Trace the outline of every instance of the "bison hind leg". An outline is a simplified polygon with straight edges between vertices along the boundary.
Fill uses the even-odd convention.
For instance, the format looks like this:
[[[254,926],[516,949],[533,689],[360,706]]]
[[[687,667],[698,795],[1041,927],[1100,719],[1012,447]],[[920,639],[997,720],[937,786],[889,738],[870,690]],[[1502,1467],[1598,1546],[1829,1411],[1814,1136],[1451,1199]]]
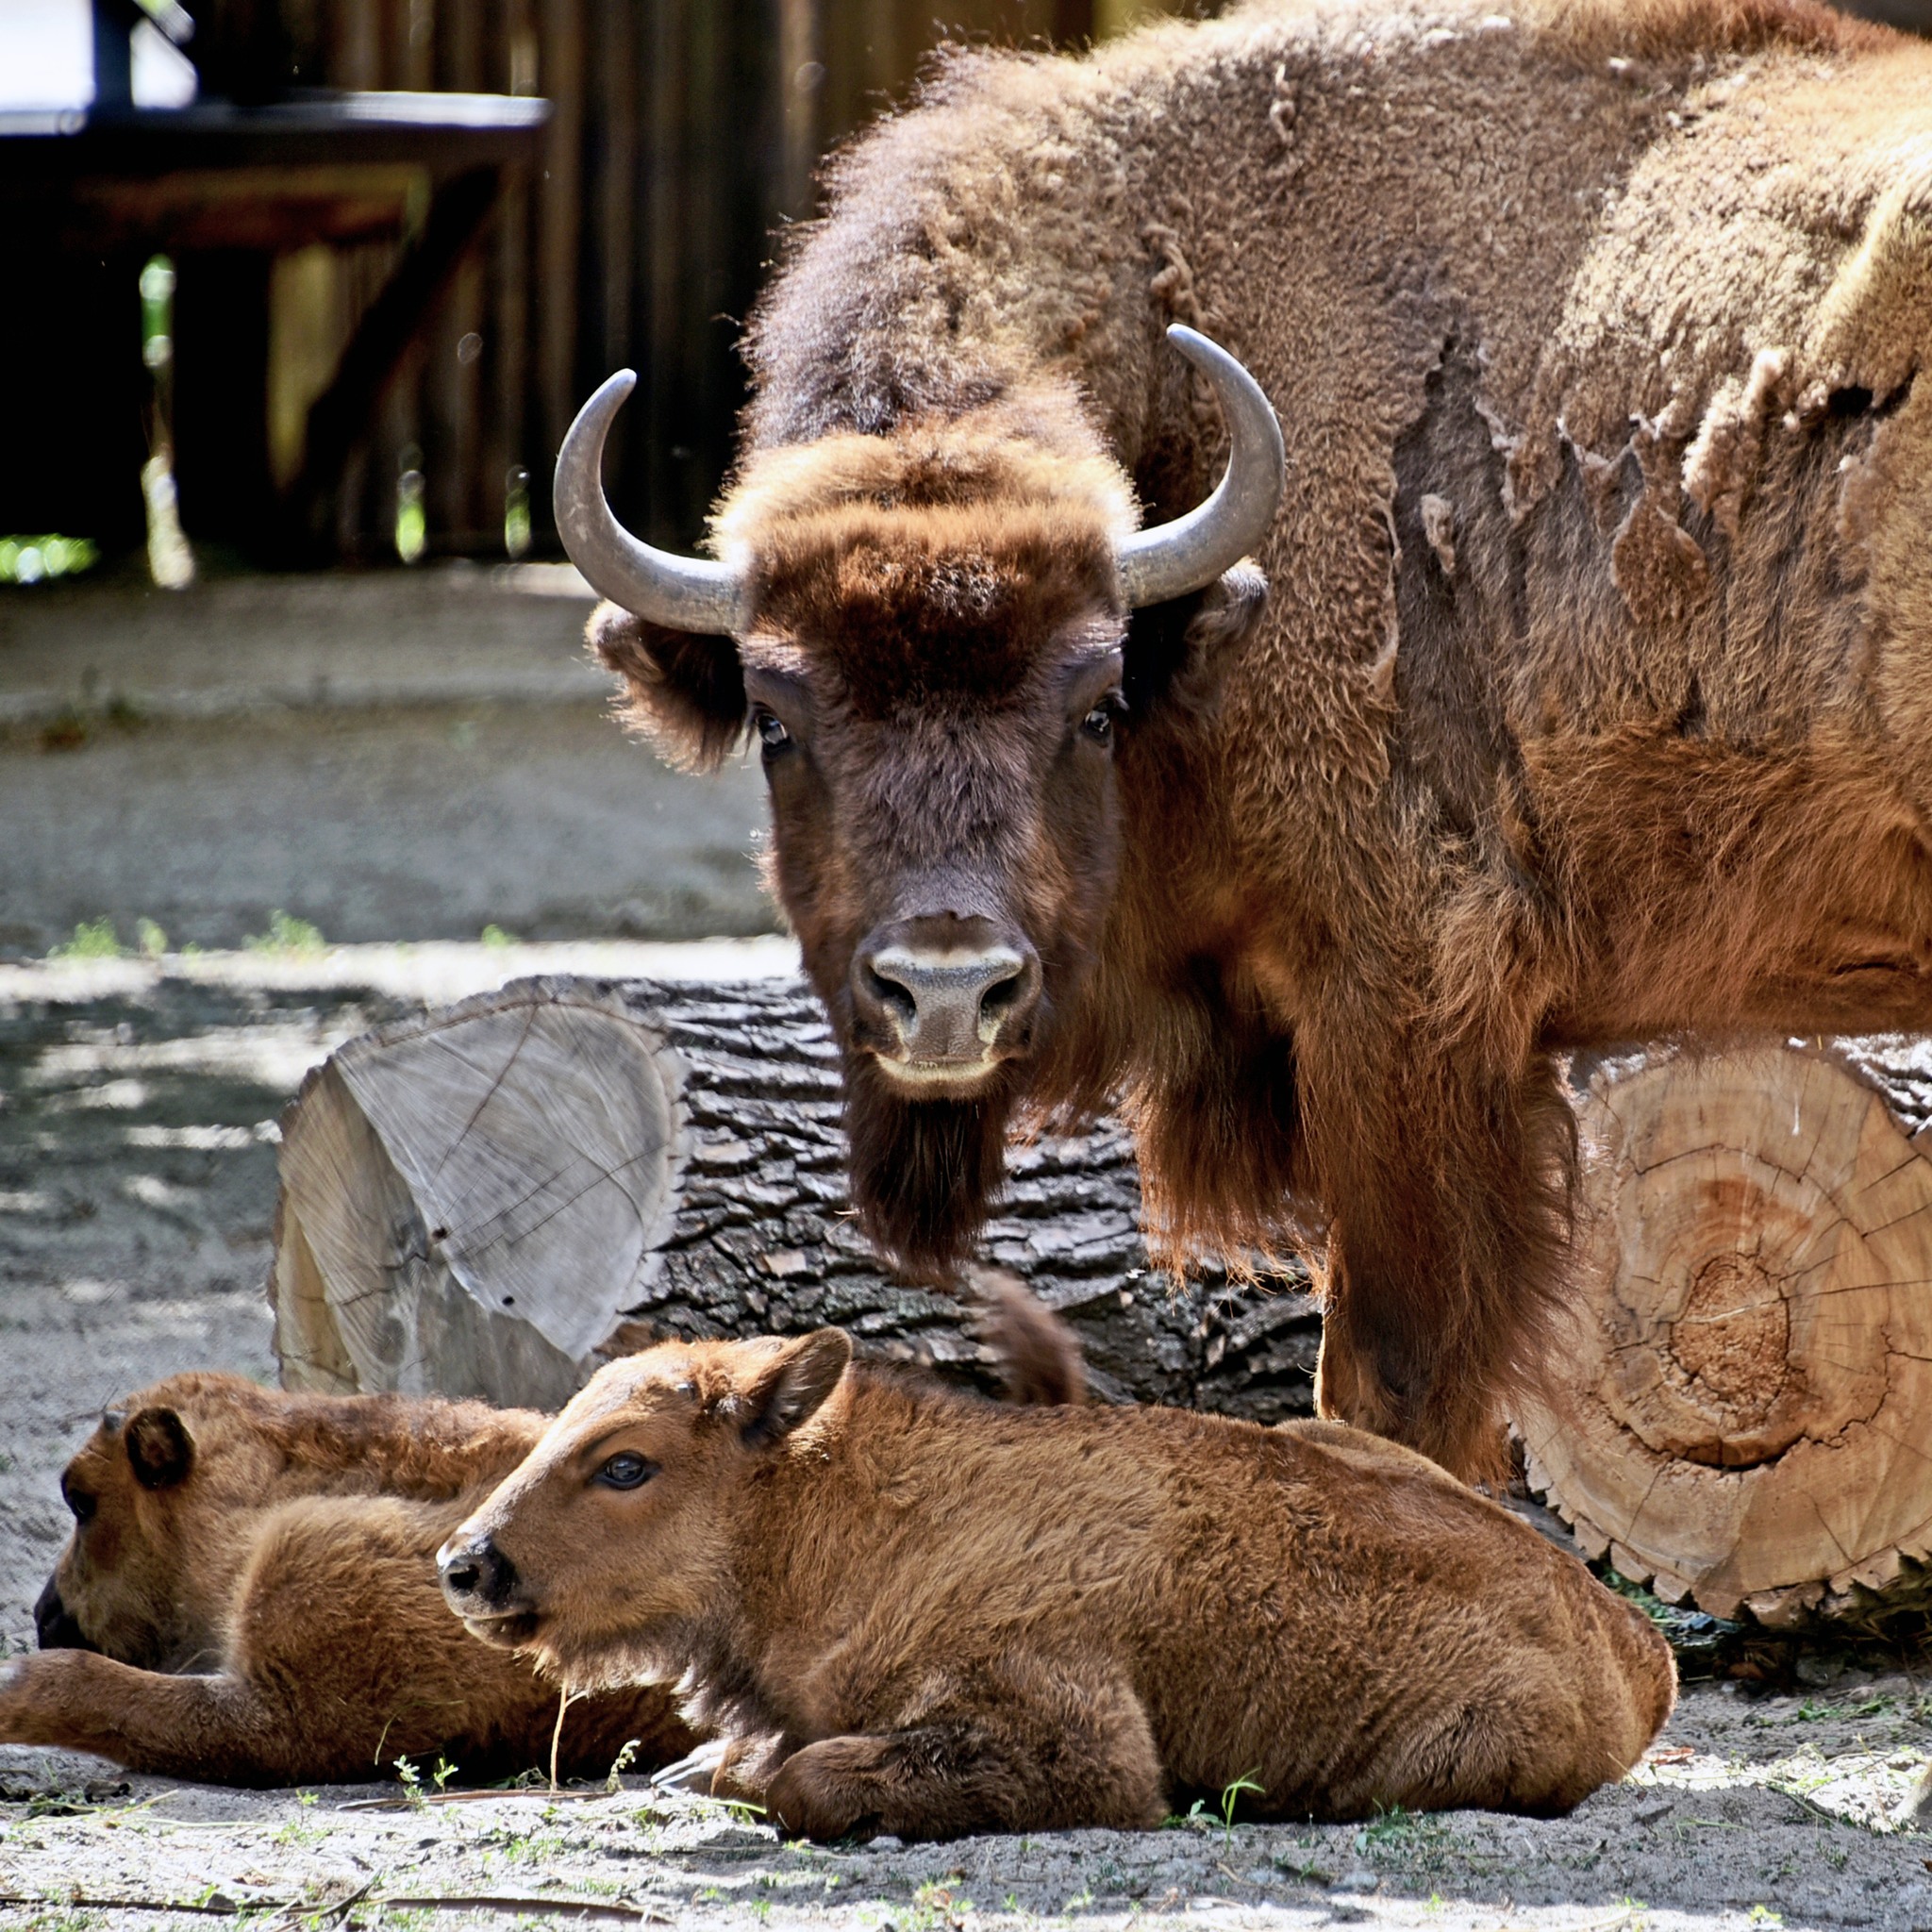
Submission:
[[[1410,1740],[1386,1793],[1377,1793],[1369,1809],[1398,1806],[1415,1811],[1477,1808],[1537,1817],[1565,1815],[1600,1785],[1619,1775],[1592,1737],[1564,1735],[1574,1728],[1562,1712],[1512,1710],[1505,1701],[1501,1707],[1487,1703],[1463,1705]]]
[[[805,1746],[783,1761],[768,1789],[766,1803],[789,1831],[819,1840],[885,1832],[908,1840],[942,1839],[987,1831],[1151,1827],[1165,1815],[1161,1769],[1144,1708],[1127,1685],[1107,1675],[1068,1670],[1041,1659],[1008,1657],[957,1683],[903,1729],[836,1736]]]

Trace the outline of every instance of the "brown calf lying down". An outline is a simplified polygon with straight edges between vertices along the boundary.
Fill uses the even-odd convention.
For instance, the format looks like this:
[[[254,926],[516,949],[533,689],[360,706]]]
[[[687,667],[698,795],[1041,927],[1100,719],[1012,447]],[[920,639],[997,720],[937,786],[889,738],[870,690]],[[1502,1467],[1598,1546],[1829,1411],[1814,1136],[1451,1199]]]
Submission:
[[[1261,1816],[1350,1818],[1391,1806],[1562,1811],[1632,1765],[1670,1714],[1675,1681],[1669,1647],[1641,1616],[1519,1521],[1412,1452],[1335,1424],[1260,1426],[1172,1409],[996,1408],[889,1382],[851,1367],[848,1338],[832,1328],[795,1341],[661,1345],[602,1369],[440,1555],[445,1596],[474,1633],[580,1686],[678,1681],[686,1716],[727,1740],[714,1790],[764,1801],[790,1830],[825,1839],[872,1830],[926,1839],[980,1830],[1153,1825],[1188,1795],[1252,1777]]]
[[[548,1763],[559,1696],[525,1661],[481,1651],[448,1616],[438,1591],[433,1552],[452,1529],[537,1444],[549,1418],[472,1403],[387,1396],[327,1398],[279,1393],[229,1374],[178,1374],[142,1392],[104,1422],[70,1463],[62,1483],[76,1526],[36,1611],[42,1655],[0,1668],[0,1740],[94,1751],[139,1771],[249,1786],[378,1776],[398,1757],[450,1759],[470,1780]],[[1080,1401],[1085,1374],[1076,1338],[1011,1275],[978,1269],[973,1284],[987,1338],[1014,1402]],[[559,1774],[600,1776],[633,1740],[643,1771],[681,1758],[694,1742],[662,1690],[632,1687],[571,1707],[560,1733]]]
[[[332,1398],[277,1393],[229,1374],[185,1374],[154,1385],[103,1422],[67,1467],[62,1487],[76,1525],[37,1609],[42,1653],[0,1667],[0,1740],[92,1751],[139,1771],[248,1786],[375,1777],[397,1757],[453,1760],[468,1780],[548,1763],[559,1696],[525,1660],[487,1653],[464,1636],[441,1603],[432,1552],[539,1441],[548,1418],[474,1404],[388,1396]],[[562,1728],[558,1771],[601,1775],[631,1739],[641,1769],[680,1757],[693,1743],[662,1690],[634,1688],[572,1707]]]

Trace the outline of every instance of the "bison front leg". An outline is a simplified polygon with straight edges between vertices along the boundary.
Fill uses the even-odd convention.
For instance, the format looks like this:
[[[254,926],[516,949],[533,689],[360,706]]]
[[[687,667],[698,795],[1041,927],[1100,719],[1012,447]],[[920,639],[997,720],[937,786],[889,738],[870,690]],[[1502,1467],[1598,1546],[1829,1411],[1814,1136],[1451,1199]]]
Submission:
[[[1412,1446],[1469,1481],[1496,1478],[1507,1464],[1504,1418],[1509,1399],[1537,1371],[1567,1269],[1574,1124],[1549,1063],[1492,1076],[1450,1056],[1417,1051],[1390,1057],[1388,1078],[1366,1077],[1360,1063],[1306,1069],[1312,1150],[1331,1216],[1324,1341],[1316,1388],[1320,1412]]]
[[[1163,1777],[1144,1709],[1126,1685],[1025,1658],[1008,1657],[902,1729],[831,1737],[805,1746],[786,1758],[769,1784],[765,1803],[789,1832],[823,1840],[880,1832],[909,1840],[945,1839],[981,1832],[1085,1828],[1148,1829],[1164,1816]]]
[[[0,1665],[0,1743],[32,1744],[89,1752],[142,1773],[234,1784],[269,1785],[284,1781],[287,1773],[288,1712],[271,1708],[248,1685],[230,1675],[173,1675],[143,1671],[92,1652],[56,1649]]]

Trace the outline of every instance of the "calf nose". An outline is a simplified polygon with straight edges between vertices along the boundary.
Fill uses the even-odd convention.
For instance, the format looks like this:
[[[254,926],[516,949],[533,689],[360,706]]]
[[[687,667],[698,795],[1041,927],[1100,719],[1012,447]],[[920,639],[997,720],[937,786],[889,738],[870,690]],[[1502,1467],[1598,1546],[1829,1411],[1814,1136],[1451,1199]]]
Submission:
[[[898,1042],[906,1063],[915,1066],[969,1070],[990,1061],[994,1046],[1014,1041],[1038,1002],[1041,978],[1037,957],[1025,942],[1003,940],[980,945],[932,945],[902,938],[865,950],[858,962],[860,1002]]]
[[[36,1602],[34,1613],[38,1646],[42,1650],[92,1648],[75,1618],[71,1615],[58,1593],[55,1579],[51,1576]]]
[[[459,1613],[468,1608],[502,1609],[516,1581],[516,1569],[487,1534],[463,1543],[444,1545],[438,1557],[439,1574],[445,1599]]]

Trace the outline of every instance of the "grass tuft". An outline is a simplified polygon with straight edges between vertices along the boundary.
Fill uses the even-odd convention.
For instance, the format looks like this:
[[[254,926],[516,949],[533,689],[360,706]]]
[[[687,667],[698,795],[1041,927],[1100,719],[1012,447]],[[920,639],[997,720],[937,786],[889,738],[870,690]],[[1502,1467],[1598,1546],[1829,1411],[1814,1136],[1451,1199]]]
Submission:
[[[50,950],[49,958],[73,959],[120,958],[123,952],[112,918],[105,917],[76,924],[72,940],[58,944]]]
[[[314,956],[325,950],[326,943],[319,927],[308,921],[291,915],[278,908],[271,912],[267,933],[244,937],[243,946],[251,952],[290,956]]]

